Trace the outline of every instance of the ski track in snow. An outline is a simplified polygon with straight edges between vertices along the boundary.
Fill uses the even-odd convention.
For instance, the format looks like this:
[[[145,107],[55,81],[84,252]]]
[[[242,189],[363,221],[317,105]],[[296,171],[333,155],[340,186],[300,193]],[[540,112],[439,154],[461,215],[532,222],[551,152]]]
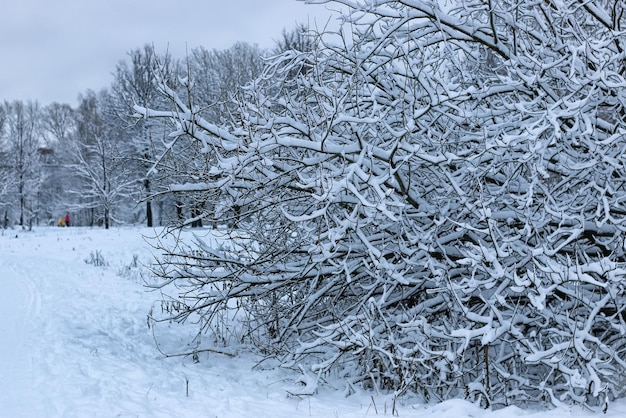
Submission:
[[[40,296],[28,274],[17,264],[3,254],[0,259],[0,277],[5,282],[0,293],[0,315],[3,319],[0,323],[0,383],[0,411],[7,416],[19,416],[22,406],[35,397],[34,387],[35,377],[32,354],[28,348],[34,343],[32,334],[26,332],[33,328],[41,307]],[[35,408],[32,413],[43,413]]]
[[[302,398],[288,397],[287,390],[294,386],[287,371],[254,369],[255,357],[240,353],[234,358],[203,353],[198,364],[185,357],[164,358],[158,351],[146,322],[148,310],[160,295],[146,291],[141,280],[128,272],[135,256],[149,262],[149,249],[141,235],[154,233],[147,229],[120,228],[107,231],[81,228],[38,228],[33,232],[8,230],[0,238],[0,417],[221,417],[338,417],[342,418],[392,416],[392,396],[364,391],[344,398],[342,387],[321,386],[316,396]],[[496,418],[527,417],[546,418],[595,416],[579,407],[544,412],[528,411],[513,407],[497,411],[485,411],[465,401],[454,400],[435,405],[422,405],[404,399],[396,405],[399,417],[449,418],[480,417]],[[184,327],[164,325],[156,330],[164,347],[184,347],[187,335]],[[626,402],[620,401],[610,406],[608,417],[626,417]],[[110,264],[106,267],[97,267],[84,262],[97,252]]]

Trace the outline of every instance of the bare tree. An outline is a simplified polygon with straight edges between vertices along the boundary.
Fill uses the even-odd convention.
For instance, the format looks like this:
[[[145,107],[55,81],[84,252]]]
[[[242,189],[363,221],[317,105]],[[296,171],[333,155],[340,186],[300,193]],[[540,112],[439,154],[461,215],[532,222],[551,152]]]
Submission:
[[[226,50],[210,50],[200,47],[192,50],[188,58],[189,74],[194,81],[191,93],[195,103],[200,109],[204,118],[216,123],[229,122],[233,119],[232,113],[238,111],[237,100],[239,95],[240,87],[249,83],[259,75],[264,68],[263,51],[257,46],[239,42]]]
[[[115,124],[115,120],[112,114],[106,112],[110,108],[108,92],[104,91],[97,95],[92,91],[81,97],[79,106],[76,112],[76,135],[72,142],[71,153],[75,174],[80,181],[77,188],[70,191],[80,197],[80,202],[74,207],[79,211],[85,211],[89,214],[87,223],[92,225],[100,221],[107,230],[115,219],[115,208],[123,201],[132,200],[132,194],[137,186],[138,181],[130,172],[120,152],[122,145],[122,128]]]
[[[75,120],[74,109],[68,104],[54,102],[43,109],[42,120],[42,128],[47,134],[46,140],[48,146],[56,145],[62,148],[66,146],[66,141],[68,141],[75,127]]]
[[[290,31],[283,29],[281,37],[276,42],[276,46],[274,50],[275,53],[280,54],[288,51],[307,52],[311,52],[317,47],[316,43],[318,38],[304,23],[298,23],[295,28]]]
[[[75,110],[68,104],[64,104],[53,102],[42,109],[41,124],[45,145],[42,149],[42,170],[47,174],[40,195],[41,205],[46,208],[46,214],[51,221],[55,220],[57,216],[63,216],[72,205],[77,196],[69,192],[77,184],[77,178],[74,171],[70,167],[72,163],[71,159],[72,139],[75,134]]]
[[[1,215],[0,224],[4,230],[8,227],[9,219],[9,211],[10,207],[9,196],[15,184],[15,179],[11,166],[8,150],[8,141],[5,133],[7,116],[5,107],[3,105],[0,109],[0,194],[0,217]]]
[[[38,103],[30,102],[14,101],[3,104],[6,127],[4,131],[8,162],[15,183],[14,200],[18,215],[18,224],[24,228],[32,228],[32,224],[37,214],[38,204],[37,196],[42,178],[42,173],[40,169],[39,150],[42,140],[39,123],[40,111]]]
[[[138,120],[132,117],[132,109],[134,105],[139,104],[146,106],[159,106],[164,104],[164,98],[159,92],[156,71],[160,72],[159,76],[170,84],[174,83],[178,64],[167,54],[159,57],[152,46],[144,45],[144,47],[135,49],[129,52],[128,59],[119,62],[114,73],[114,80],[111,87],[111,98],[113,102],[113,109],[124,127],[127,138],[124,152],[129,164],[137,169],[135,175],[143,186],[144,190],[145,214],[147,227],[153,226],[153,192],[152,194],[154,172],[150,170],[156,156],[163,151],[162,137],[171,129],[162,121],[147,120]]]

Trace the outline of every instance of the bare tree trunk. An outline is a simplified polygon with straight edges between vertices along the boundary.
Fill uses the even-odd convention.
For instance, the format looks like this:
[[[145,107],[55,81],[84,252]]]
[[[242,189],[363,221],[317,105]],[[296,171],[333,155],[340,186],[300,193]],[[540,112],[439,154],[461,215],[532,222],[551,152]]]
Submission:
[[[104,214],[104,223],[105,229],[109,229],[110,225],[110,212],[108,207],[105,207]]]
[[[153,217],[151,201],[149,197],[148,198],[146,202],[146,215],[147,227],[152,227],[153,225]],[[145,179],[144,181],[144,185],[146,193],[146,196],[150,196],[151,189],[150,185],[150,181],[149,179]]]

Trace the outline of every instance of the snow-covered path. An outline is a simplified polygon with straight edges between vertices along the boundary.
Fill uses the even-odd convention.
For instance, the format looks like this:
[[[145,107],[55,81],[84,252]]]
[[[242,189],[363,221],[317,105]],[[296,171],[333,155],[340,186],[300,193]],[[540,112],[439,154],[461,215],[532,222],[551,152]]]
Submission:
[[[138,230],[130,233],[77,229],[46,229],[44,233],[11,231],[0,239],[0,276],[2,287],[0,294],[0,377],[0,416],[23,417],[72,416],[110,416],[113,411],[140,413],[144,416],[159,416],[160,401],[154,402],[155,410],[150,410],[146,395],[149,391],[151,369],[146,370],[146,364],[160,362],[144,321],[151,302],[140,283],[119,277],[116,273],[130,263],[146,247]],[[85,263],[94,254],[100,254],[109,264],[108,268],[98,267]]]
[[[147,292],[137,274],[136,261],[149,261],[150,252],[141,234],[151,234],[147,229],[122,228],[108,231],[77,228],[38,228],[33,232],[9,231],[0,236],[0,417],[105,417],[122,416],[145,417],[285,417],[336,417],[345,418],[391,416],[393,401],[389,395],[364,392],[345,397],[341,383],[322,385],[315,396],[298,398],[288,395],[293,376],[281,369],[257,370],[254,357],[241,353],[232,358],[215,354],[203,354],[197,364],[187,357],[164,358],[155,347],[153,336],[146,324],[147,313],[159,295]],[[484,417],[491,418],[526,417],[530,418],[589,417],[593,415],[578,408],[540,412],[525,411],[512,407],[497,411],[485,411],[460,399],[433,405],[422,405],[406,400],[395,405],[399,417],[448,418]],[[164,346],[183,348],[187,337],[182,327],[165,325],[158,331]],[[626,402],[620,401],[612,404],[606,417],[626,417]],[[87,263],[95,256],[106,262],[108,266],[97,266]]]
[[[19,267],[24,260],[17,261],[5,252],[0,252],[0,277],[3,283],[0,295],[0,410],[4,416],[43,416],[43,412],[40,408],[41,404],[36,401],[35,383],[36,375],[33,366],[33,355],[32,344],[36,343],[32,332],[36,327],[35,323],[40,307],[40,297],[34,283],[30,278],[28,272]]]
[[[254,359],[244,354],[231,358],[214,354],[202,356],[199,364],[186,357],[164,358],[155,347],[153,336],[146,323],[147,314],[158,294],[148,293],[132,268],[136,260],[149,261],[149,249],[141,235],[153,231],[136,229],[94,230],[75,228],[41,228],[31,232],[11,230],[0,237],[0,337],[0,417],[68,417],[99,416],[184,417],[207,416],[228,417],[363,416],[374,409],[368,395],[362,399],[344,398],[333,392],[310,399],[288,398],[286,388],[292,387],[283,370],[253,372]],[[183,346],[188,337],[179,326],[161,329],[164,346]],[[88,262],[96,255],[108,265],[99,267]],[[385,399],[379,399],[380,406],[384,407]]]
[[[50,228],[40,232],[12,232],[0,239],[0,276],[2,280],[0,328],[3,342],[0,350],[0,417],[113,416],[129,413],[141,416],[170,416],[175,399],[182,393],[184,376],[172,376],[168,366],[179,366],[169,362],[163,362],[155,348],[145,320],[154,296],[147,294],[138,278],[120,277],[118,273],[132,264],[134,258],[145,253],[146,246],[139,231],[104,231],[75,228],[61,229]],[[86,263],[94,255],[100,255],[109,266],[96,266]],[[176,385],[179,393],[167,393]]]

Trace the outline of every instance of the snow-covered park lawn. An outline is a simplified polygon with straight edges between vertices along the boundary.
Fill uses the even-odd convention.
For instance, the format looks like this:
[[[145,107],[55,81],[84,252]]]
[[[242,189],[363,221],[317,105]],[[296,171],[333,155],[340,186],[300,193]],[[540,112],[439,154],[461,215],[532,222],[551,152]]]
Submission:
[[[156,348],[152,332],[147,325],[147,314],[160,294],[147,291],[140,275],[141,263],[150,262],[151,252],[143,237],[155,234],[154,230],[137,228],[95,229],[50,227],[32,231],[8,230],[0,233],[0,417],[356,417],[392,416],[394,409],[390,395],[362,392],[346,397],[342,385],[321,385],[316,396],[299,398],[288,395],[294,383],[288,370],[255,368],[255,358],[236,349],[234,358],[214,353],[203,355],[198,363],[187,357],[164,357]],[[395,414],[401,417],[467,418],[472,417],[506,418],[513,417],[586,417],[596,415],[577,406],[569,410],[529,411],[512,407],[497,411],[485,411],[460,399],[433,405],[422,405],[408,398],[395,404]],[[187,337],[184,328],[173,325],[159,331],[164,346],[184,345]],[[626,417],[626,401],[612,403],[606,417]]]

